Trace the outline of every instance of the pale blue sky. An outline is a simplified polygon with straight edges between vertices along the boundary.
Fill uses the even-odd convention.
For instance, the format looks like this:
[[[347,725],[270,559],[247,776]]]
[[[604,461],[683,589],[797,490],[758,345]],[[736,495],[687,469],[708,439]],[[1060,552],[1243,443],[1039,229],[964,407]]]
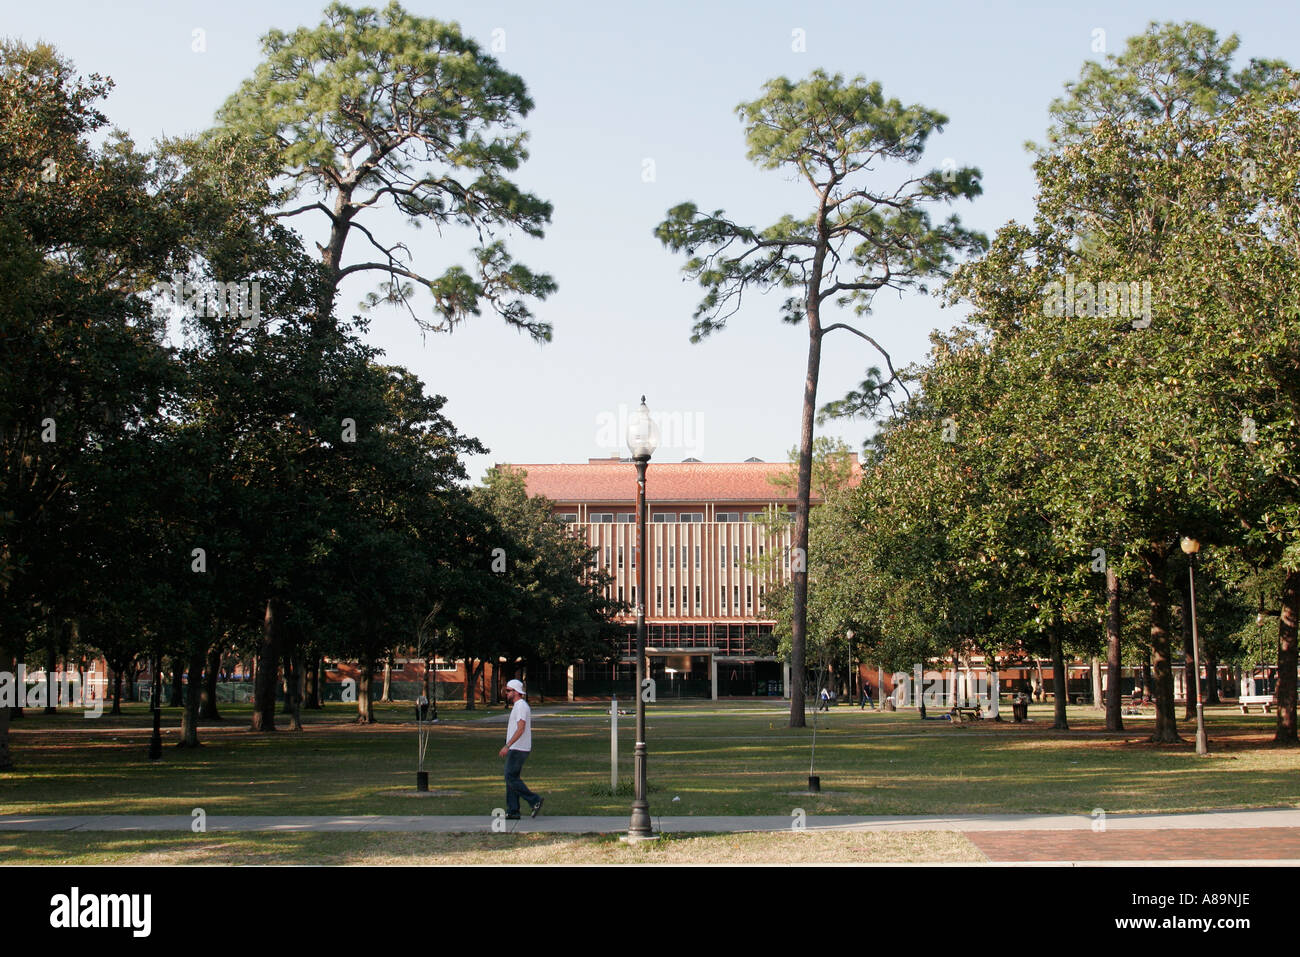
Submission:
[[[539,347],[487,313],[450,335],[422,339],[404,311],[375,312],[370,339],[449,399],[447,412],[461,430],[482,440],[492,452],[469,463],[474,479],[492,462],[578,461],[619,450],[606,443],[618,428],[620,410],[645,394],[653,411],[673,414],[661,459],[780,460],[797,441],[807,333],[775,319],[779,297],[751,300],[724,332],[697,346],[688,341],[699,288],[680,279],[681,258],[668,253],[652,235],[667,208],[688,199],[754,225],[809,210],[806,188],[748,164],[735,108],[775,75],[801,78],[817,67],[881,81],[886,95],[940,110],[951,119],[945,134],[932,139],[926,165],[939,166],[946,157],[983,170],[984,196],[956,208],[965,223],[991,234],[1005,221],[1032,217],[1033,179],[1024,141],[1043,137],[1050,102],[1094,54],[1095,30],[1103,30],[1107,52],[1116,52],[1151,20],[1194,20],[1242,39],[1239,64],[1254,55],[1300,62],[1300,19],[1289,4],[1118,2],[1024,6],[1013,3],[660,3],[632,5],[410,0],[411,12],[457,22],[486,47],[503,38],[500,63],[523,77],[537,106],[526,122],[532,156],[518,180],[556,206],[546,240],[511,243],[519,259],[556,277],[560,290],[536,310],[555,327],[555,342]],[[259,38],[269,29],[318,24],[324,2],[50,2],[3,5],[3,34],[50,41],[84,73],[105,73],[117,82],[104,111],[139,142],[200,130],[260,59]],[[957,321],[933,297],[882,298],[865,326],[902,363],[923,356],[929,332]],[[855,337],[835,332],[824,348],[820,400],[839,397],[878,359]],[[387,222],[414,250],[417,267],[435,273],[464,257],[465,242]],[[825,429],[857,446],[871,427],[855,422]],[[368,286],[345,286],[340,305],[350,310]],[[193,51],[195,29],[205,30],[206,51]],[[806,51],[793,50],[795,30],[804,31]],[[652,160],[653,182],[642,174]]]

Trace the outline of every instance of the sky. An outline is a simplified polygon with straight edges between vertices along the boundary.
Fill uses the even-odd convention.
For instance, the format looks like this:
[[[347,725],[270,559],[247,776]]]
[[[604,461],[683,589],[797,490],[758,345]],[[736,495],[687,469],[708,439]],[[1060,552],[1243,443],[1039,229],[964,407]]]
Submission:
[[[622,452],[626,419],[643,394],[664,429],[660,461],[784,460],[797,442],[808,341],[806,329],[779,322],[780,294],[751,298],[723,331],[696,345],[689,341],[700,288],[682,277],[684,257],[667,251],[653,234],[668,209],[687,200],[756,227],[812,212],[812,193],[783,172],[760,170],[748,161],[736,105],[756,98],[771,77],[801,79],[817,68],[881,82],[885,96],[941,111],[950,123],[929,142],[924,167],[975,166],[982,171],[983,195],[948,209],[990,236],[1007,221],[1033,219],[1034,183],[1026,141],[1043,139],[1050,104],[1089,59],[1102,60],[1152,21],[1195,21],[1242,40],[1237,66],[1256,55],[1300,64],[1300,17],[1289,4],[1109,2],[1087,4],[800,2],[606,4],[407,0],[410,13],[455,22],[526,84],[536,107],[524,120],[530,155],[515,180],[555,206],[545,238],[507,237],[515,258],[554,277],[559,289],[534,310],[555,328],[553,342],[539,345],[487,311],[448,334],[421,335],[409,313],[389,308],[372,312],[368,340],[449,400],[444,410],[461,432],[479,438],[491,451],[466,461],[472,480],[496,462],[574,462]],[[84,74],[100,73],[116,83],[102,111],[139,144],[207,129],[220,105],[258,65],[264,33],[320,23],[322,1],[3,2],[0,34],[51,43]],[[889,351],[897,366],[925,358],[931,332],[960,322],[960,307],[943,309],[938,297],[882,295],[861,325]],[[844,395],[880,360],[862,339],[837,331],[824,341],[818,404]],[[468,258],[465,235],[417,229],[385,214],[377,221],[383,237],[408,243],[417,269],[434,274]],[[818,428],[857,447],[875,428],[859,419]],[[339,310],[352,314],[372,281],[354,276],[341,288]],[[320,236],[320,221],[294,220],[309,242]]]

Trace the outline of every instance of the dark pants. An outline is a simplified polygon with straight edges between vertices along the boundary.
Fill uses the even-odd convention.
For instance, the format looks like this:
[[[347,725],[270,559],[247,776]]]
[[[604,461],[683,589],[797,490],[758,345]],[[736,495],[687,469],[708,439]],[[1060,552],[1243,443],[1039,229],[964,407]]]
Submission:
[[[512,749],[507,752],[505,768],[505,775],[507,799],[507,814],[518,814],[520,810],[519,800],[521,796],[532,807],[536,806],[539,796],[530,790],[520,778],[520,772],[530,752]]]

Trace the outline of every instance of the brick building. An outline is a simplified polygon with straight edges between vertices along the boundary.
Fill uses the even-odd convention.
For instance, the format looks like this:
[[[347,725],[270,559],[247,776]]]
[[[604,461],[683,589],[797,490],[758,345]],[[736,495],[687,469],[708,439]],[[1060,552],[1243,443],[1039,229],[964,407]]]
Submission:
[[[750,460],[741,463],[651,462],[647,474],[647,655],[659,698],[784,696],[789,685],[788,667],[771,655],[762,654],[762,638],[771,634],[775,621],[763,613],[763,600],[769,587],[789,580],[795,499],[793,484],[777,485],[772,479],[792,476],[791,465]],[[556,517],[566,522],[593,547],[597,566],[612,575],[611,596],[635,606],[640,548],[637,538],[635,465],[628,459],[591,459],[585,464],[512,464],[526,473],[527,493],[551,499]],[[625,615],[621,661],[616,666],[577,663],[572,674],[573,693],[578,697],[632,692],[634,668],[635,615]],[[856,456],[851,456],[855,482],[861,473]]]

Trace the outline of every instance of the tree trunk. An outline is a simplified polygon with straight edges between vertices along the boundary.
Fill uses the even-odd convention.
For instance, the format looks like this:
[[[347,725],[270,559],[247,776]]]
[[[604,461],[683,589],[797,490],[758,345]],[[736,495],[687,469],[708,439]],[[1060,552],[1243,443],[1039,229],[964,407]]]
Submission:
[[[211,647],[207,655],[200,705],[199,716],[202,720],[217,721],[221,720],[218,709],[217,692],[222,646],[221,641],[216,641]]]
[[[1300,570],[1288,570],[1286,575],[1281,598],[1281,608],[1278,629],[1277,670],[1277,717],[1275,743],[1297,744],[1297,623],[1300,619]]]
[[[0,707],[0,774],[15,769],[9,747],[9,731],[11,708],[7,707]]]
[[[1050,634],[1050,644],[1054,677],[1054,730],[1069,730],[1067,718],[1068,688],[1068,677],[1063,656],[1063,649],[1058,628],[1054,627]]]
[[[1183,683],[1185,702],[1184,721],[1194,721],[1196,717],[1196,695],[1199,681],[1194,654],[1191,620],[1192,615],[1189,582],[1184,580],[1179,590],[1180,596],[1180,615],[1183,640],[1184,664],[1184,679]]]
[[[1181,743],[1183,739],[1179,736],[1176,725],[1170,639],[1168,628],[1169,604],[1168,586],[1165,580],[1165,557],[1152,555],[1147,558],[1148,597],[1151,616],[1150,639],[1156,714],[1154,732],[1150,740],[1159,743]]]
[[[205,652],[199,647],[193,651],[189,658],[187,687],[183,702],[181,736],[178,747],[185,748],[199,748],[198,729],[199,708],[202,692]]]
[[[466,679],[465,689],[466,703],[466,710],[475,710],[475,703],[476,685],[479,671],[484,667],[482,661],[475,667],[473,658],[465,658],[464,667]]]
[[[425,698],[431,701],[433,700],[430,694],[430,681],[431,677],[430,673],[433,666],[433,658],[426,657],[424,661],[424,666],[422,684],[422,692]]]
[[[392,659],[391,655],[385,659],[384,666],[381,702],[388,703],[392,701],[391,693]]]
[[[356,723],[361,724],[370,724],[375,722],[371,698],[374,673],[374,663],[370,656],[366,655],[360,658],[359,665],[360,672],[358,686],[357,702],[358,712]]]
[[[805,727],[806,663],[809,521],[815,413],[820,364],[821,337],[817,304],[817,295],[820,285],[821,261],[820,257],[814,266],[814,274],[809,286],[809,346],[801,418],[801,429],[797,477],[797,490],[793,551],[791,561],[793,596],[791,669],[797,692],[791,696],[789,727]]]
[[[184,700],[183,677],[183,662],[174,655],[170,660],[173,671],[172,675],[171,688],[169,707],[182,707]]]
[[[313,655],[306,661],[304,680],[304,696],[303,707],[313,710],[320,710],[320,655]]]
[[[1147,659],[1142,661],[1141,666],[1143,696],[1148,699],[1152,697],[1153,681],[1150,665],[1150,650],[1148,647],[1147,652]]]
[[[124,678],[123,669],[115,666],[113,669],[114,675],[114,686],[112,707],[110,711],[111,715],[121,715],[121,698]]]
[[[48,629],[45,665],[45,684],[47,691],[46,703],[43,709],[43,715],[57,715],[57,709],[59,688],[55,681],[55,676],[58,670],[58,651],[54,627],[52,623]]]
[[[271,597],[266,604],[262,634],[255,663],[254,702],[251,730],[261,732],[275,732],[275,715],[277,672],[280,645],[279,600]]]
[[[1106,730],[1111,731],[1123,731],[1121,695],[1122,691],[1121,641],[1122,625],[1122,608],[1118,575],[1109,565],[1106,573],[1108,610],[1107,619],[1107,680],[1106,703]]]
[[[290,718],[289,731],[302,731],[301,714],[301,707],[303,683],[303,664],[302,659],[294,646],[286,655],[284,665],[286,688],[286,712]]]
[[[1090,678],[1092,702],[1093,709],[1101,709],[1104,707],[1103,698],[1100,659],[1095,655],[1090,658]]]

